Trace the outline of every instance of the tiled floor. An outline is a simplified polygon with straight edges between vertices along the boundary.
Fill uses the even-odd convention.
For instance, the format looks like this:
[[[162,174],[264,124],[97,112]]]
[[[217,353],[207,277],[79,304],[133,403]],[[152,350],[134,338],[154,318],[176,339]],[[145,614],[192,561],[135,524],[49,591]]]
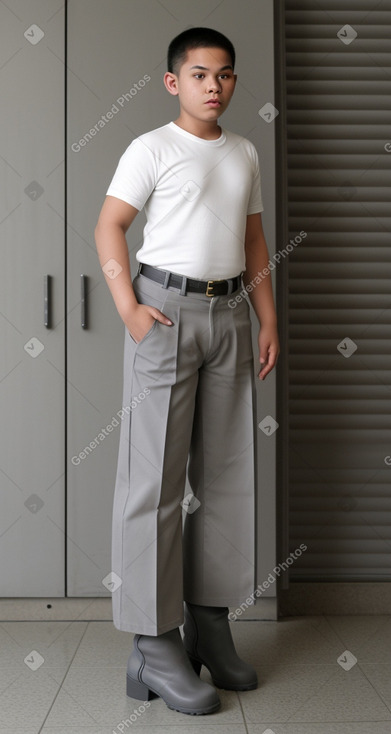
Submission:
[[[261,684],[257,690],[242,693],[219,691],[222,704],[220,711],[212,715],[199,717],[188,716],[169,710],[161,699],[153,699],[145,710],[142,702],[127,698],[125,691],[126,662],[132,645],[132,636],[115,628],[111,622],[0,622],[0,734],[121,734],[137,727],[145,734],[333,734],[391,734],[391,616],[327,617],[291,618],[277,622],[239,621],[231,625],[238,653],[256,666]],[[202,677],[210,681],[209,673],[203,668]]]

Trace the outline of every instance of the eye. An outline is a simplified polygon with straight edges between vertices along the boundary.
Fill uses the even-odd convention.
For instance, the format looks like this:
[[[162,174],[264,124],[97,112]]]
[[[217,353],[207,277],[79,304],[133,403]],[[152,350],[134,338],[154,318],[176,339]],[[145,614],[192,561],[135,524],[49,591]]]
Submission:
[[[196,78],[200,78],[205,76],[201,73],[196,74],[193,76]]]

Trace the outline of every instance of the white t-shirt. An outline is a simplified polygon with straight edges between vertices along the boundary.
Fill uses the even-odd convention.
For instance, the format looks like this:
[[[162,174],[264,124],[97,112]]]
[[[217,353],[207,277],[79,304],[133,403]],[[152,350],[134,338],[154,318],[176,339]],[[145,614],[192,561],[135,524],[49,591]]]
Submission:
[[[144,229],[142,246],[135,255],[138,261],[166,270],[199,279],[223,279],[236,276],[245,270],[244,241],[247,215],[263,211],[258,155],[254,145],[246,138],[221,128],[221,136],[215,140],[205,140],[186,131],[172,121],[165,125],[135,138],[121,157],[107,194],[125,201],[139,210],[145,207],[147,222]]]

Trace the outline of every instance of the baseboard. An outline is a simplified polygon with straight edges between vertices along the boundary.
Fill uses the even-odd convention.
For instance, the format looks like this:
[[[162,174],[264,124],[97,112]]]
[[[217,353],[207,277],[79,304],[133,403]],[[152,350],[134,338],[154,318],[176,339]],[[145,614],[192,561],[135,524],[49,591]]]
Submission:
[[[246,606],[246,604],[242,604],[242,607],[234,608],[235,607],[230,608],[230,612],[229,617],[231,621],[276,621],[278,617],[277,610],[277,597],[265,597],[256,599],[256,603],[252,605]]]
[[[112,621],[112,604],[111,597],[97,598],[93,597],[73,598],[30,598],[0,598],[0,621]]]
[[[0,598],[0,622],[11,621],[112,621],[112,606],[111,597],[103,598],[76,598]],[[258,599],[256,604],[243,610],[239,610],[242,614],[235,614],[238,610],[230,607],[231,621],[272,620],[277,620],[277,599],[273,598]]]
[[[391,582],[291,582],[288,590],[280,590],[279,595],[278,613],[279,617],[316,615],[366,615],[391,614]]]
[[[291,582],[289,589],[279,591],[278,606],[276,597],[258,599],[255,605],[241,609],[239,615],[237,609],[230,608],[230,620],[235,621],[249,621],[253,620],[274,621],[282,617],[315,615],[358,615],[391,614],[391,582]],[[112,621],[112,608],[111,597],[103,598],[85,598],[0,598],[0,621]]]

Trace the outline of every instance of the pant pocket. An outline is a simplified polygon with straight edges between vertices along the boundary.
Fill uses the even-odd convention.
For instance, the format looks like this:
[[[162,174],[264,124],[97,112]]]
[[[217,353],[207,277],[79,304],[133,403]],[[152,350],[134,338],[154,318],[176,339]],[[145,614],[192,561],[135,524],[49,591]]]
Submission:
[[[136,346],[137,346],[146,340],[153,332],[156,327],[157,321],[155,318],[154,322],[151,327],[144,336],[139,342],[136,342],[136,341],[128,330],[128,334],[131,339]]]
[[[152,306],[164,313],[164,307],[168,295],[168,291],[162,288],[151,281],[144,282],[147,280],[136,275],[133,281],[133,288],[138,304]],[[138,346],[151,336],[155,329],[157,324],[156,318],[154,322],[149,330],[139,342],[136,342],[131,333],[127,330],[128,334],[134,345]]]

